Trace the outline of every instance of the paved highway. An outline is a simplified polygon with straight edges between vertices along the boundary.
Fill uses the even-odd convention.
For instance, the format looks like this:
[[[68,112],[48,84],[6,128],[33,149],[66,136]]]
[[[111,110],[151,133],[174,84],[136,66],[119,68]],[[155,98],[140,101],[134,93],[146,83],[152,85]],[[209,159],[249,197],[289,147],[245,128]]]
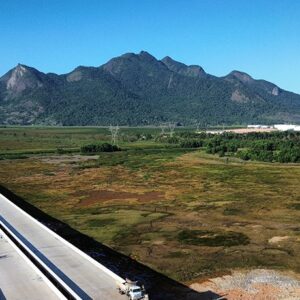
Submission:
[[[0,299],[24,299],[39,300],[43,299],[56,300],[60,299],[58,295],[51,289],[45,280],[26,258],[22,257],[18,251],[12,246],[4,235],[4,234],[0,229]]]
[[[117,276],[112,274],[93,260],[84,256],[73,246],[71,246],[52,232],[18,208],[0,193],[0,221],[6,226],[29,248],[61,279],[82,299],[121,300],[127,299],[116,291],[116,282]],[[48,299],[48,297],[42,297],[39,299]]]

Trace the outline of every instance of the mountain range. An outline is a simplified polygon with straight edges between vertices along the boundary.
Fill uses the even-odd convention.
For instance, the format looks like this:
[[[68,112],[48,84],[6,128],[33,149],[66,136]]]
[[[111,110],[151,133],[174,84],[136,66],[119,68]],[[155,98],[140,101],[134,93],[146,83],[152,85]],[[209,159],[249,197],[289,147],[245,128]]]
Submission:
[[[186,65],[167,56],[160,61],[148,53],[143,51],[138,54],[128,53],[110,60],[100,67],[92,67],[78,66],[71,73],[59,75],[50,72],[46,74],[26,65],[19,64],[0,78],[0,124],[13,124],[26,125],[30,124],[55,125],[156,125],[166,122],[173,122],[184,125],[190,125],[195,123],[215,125],[224,123],[232,124],[290,122],[300,122],[300,95],[284,90],[274,84],[264,80],[256,80],[244,72],[234,71],[223,77],[218,77],[208,74],[198,65]]]

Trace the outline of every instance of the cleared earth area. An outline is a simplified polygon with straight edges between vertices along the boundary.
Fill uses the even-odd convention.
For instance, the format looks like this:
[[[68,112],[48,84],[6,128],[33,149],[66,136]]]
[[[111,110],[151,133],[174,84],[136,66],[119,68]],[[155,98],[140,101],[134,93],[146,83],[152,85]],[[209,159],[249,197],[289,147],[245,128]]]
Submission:
[[[247,162],[232,158],[220,158],[194,149],[164,148],[152,141],[134,142],[123,143],[129,150],[112,153],[101,153],[96,156],[82,156],[77,153],[21,154],[27,157],[17,158],[6,158],[0,161],[0,181],[2,185],[48,214],[68,224],[77,230],[112,248],[129,256],[174,279],[189,284],[204,282],[208,279],[230,274],[235,270],[270,269],[280,271],[288,270],[300,273],[300,184],[300,165],[289,164]],[[40,145],[54,149],[59,136],[64,135],[64,144],[77,148],[88,140],[97,139],[97,133],[93,133],[48,132],[44,145],[42,136],[46,132],[38,132],[38,138],[25,129],[17,132],[11,131],[9,136],[4,129],[1,135],[1,148],[7,152],[21,152],[18,143],[33,150],[38,146],[37,138],[41,140]]]
[[[236,299],[245,300],[267,300],[276,300],[280,299],[284,300],[288,299],[291,300],[295,300],[299,299],[300,291],[300,286],[299,277],[297,274],[289,272],[276,272],[272,270],[257,269],[246,272],[244,271],[235,271],[230,275],[210,279],[201,283],[195,283],[190,286],[198,291],[212,290],[219,293],[228,300],[238,300]]]

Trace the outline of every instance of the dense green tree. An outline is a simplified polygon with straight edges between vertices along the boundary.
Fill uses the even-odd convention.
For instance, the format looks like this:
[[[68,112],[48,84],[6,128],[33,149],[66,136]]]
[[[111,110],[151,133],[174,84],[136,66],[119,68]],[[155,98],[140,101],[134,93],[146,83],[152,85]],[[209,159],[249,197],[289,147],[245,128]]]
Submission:
[[[101,144],[93,144],[85,145],[81,147],[81,152],[84,153],[89,153],[106,152],[110,152],[121,151],[121,150],[118,146],[109,144],[110,143],[105,143]]]

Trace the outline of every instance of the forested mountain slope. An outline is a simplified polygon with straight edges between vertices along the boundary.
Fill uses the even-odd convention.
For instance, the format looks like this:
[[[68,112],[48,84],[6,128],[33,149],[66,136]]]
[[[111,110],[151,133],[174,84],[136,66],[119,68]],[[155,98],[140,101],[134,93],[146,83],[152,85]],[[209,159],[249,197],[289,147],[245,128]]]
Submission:
[[[188,66],[169,57],[158,60],[147,52],[143,51],[138,54],[128,53],[112,59],[100,67],[79,67],[67,74],[59,75],[51,73],[45,74],[33,68],[20,64],[0,78],[0,124],[36,124],[59,125],[106,125],[110,124],[129,125],[153,125],[169,121],[187,125],[197,122],[204,124],[243,123],[262,122],[266,123],[281,122],[300,122],[300,95],[285,91],[270,82],[254,79],[246,73],[235,71],[224,77],[216,77],[206,73],[201,67],[196,65]]]

